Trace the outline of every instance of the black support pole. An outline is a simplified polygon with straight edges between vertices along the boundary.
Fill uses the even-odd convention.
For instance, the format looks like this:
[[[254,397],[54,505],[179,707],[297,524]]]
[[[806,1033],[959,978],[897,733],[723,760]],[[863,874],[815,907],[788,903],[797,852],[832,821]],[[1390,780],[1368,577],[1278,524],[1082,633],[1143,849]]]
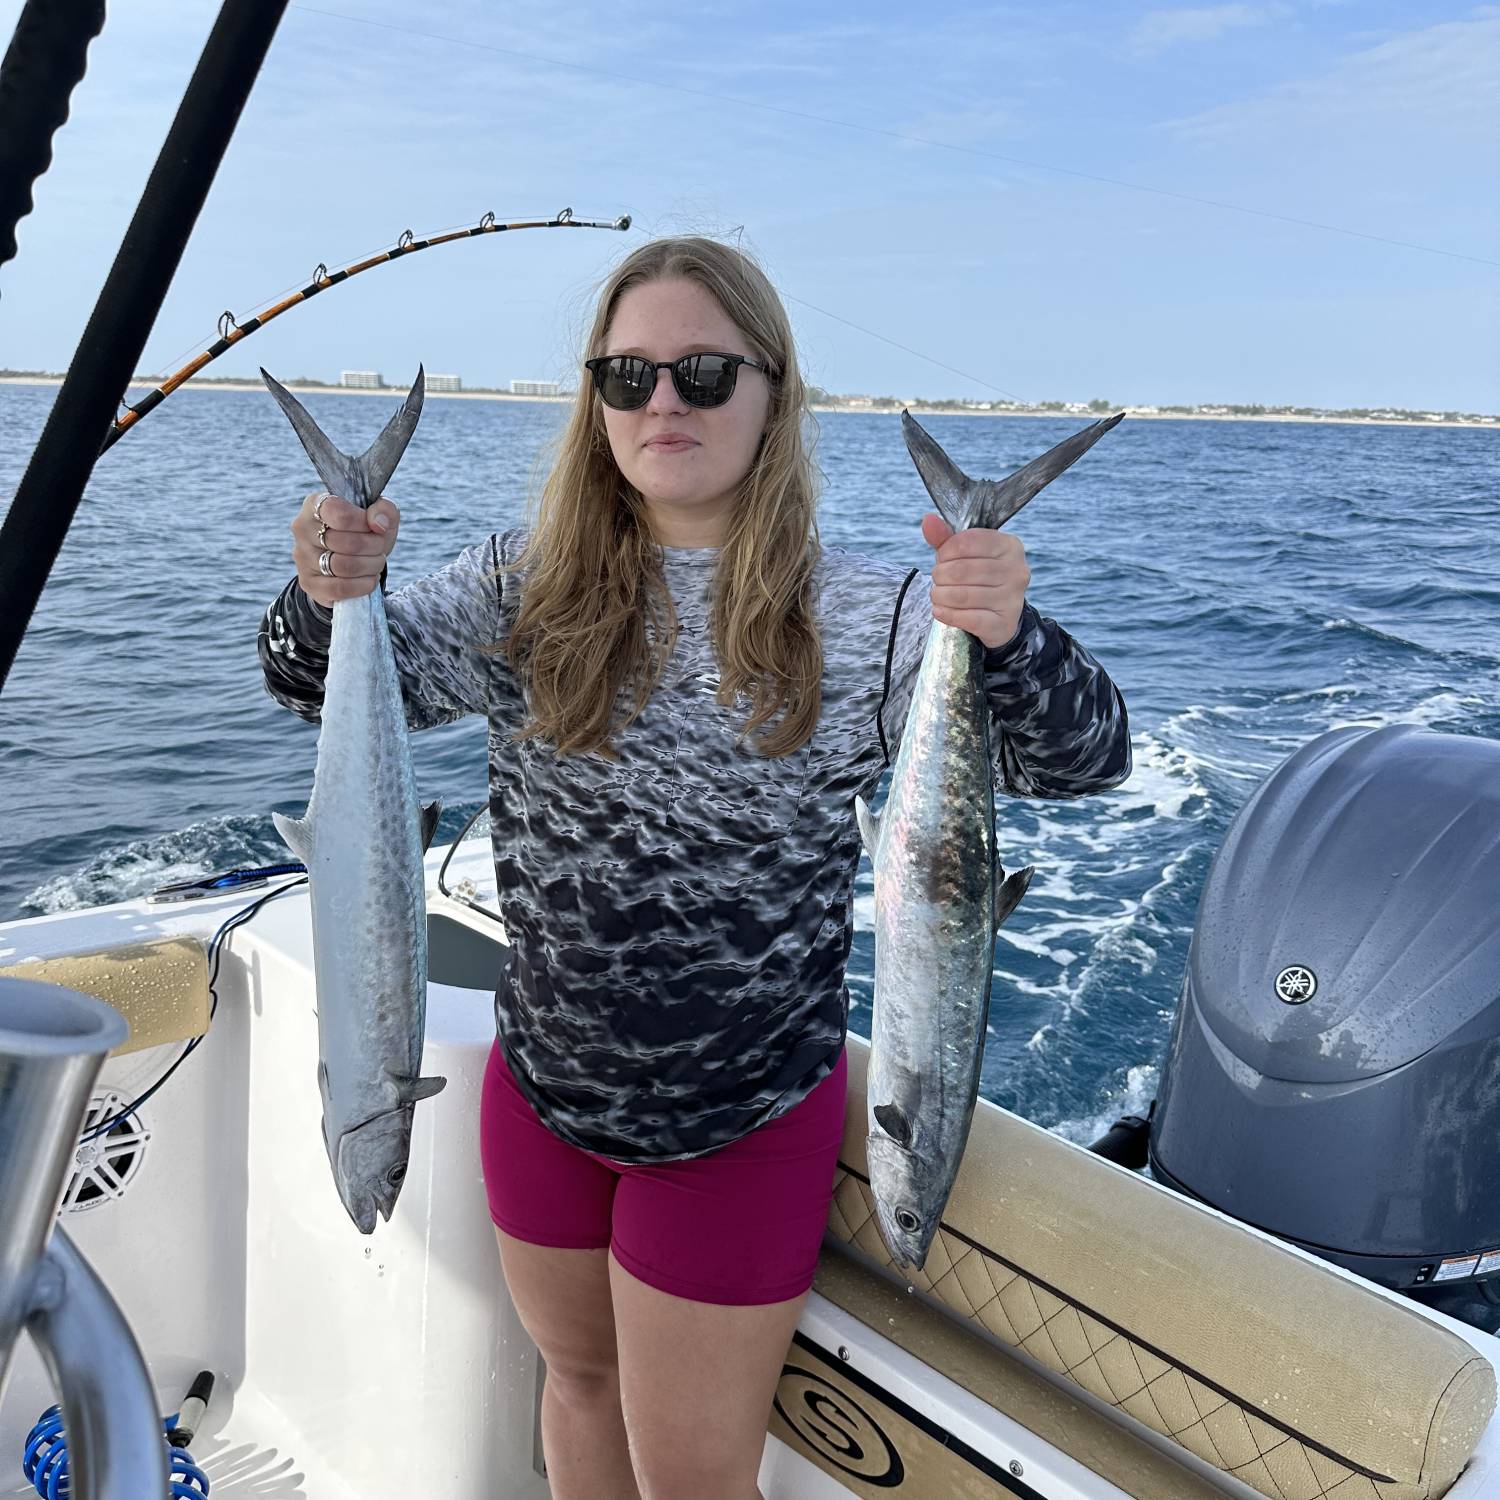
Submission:
[[[0,68],[0,265],[16,254],[15,225],[32,209],[31,185],[50,165],[52,136],[67,119],[72,90],[84,75],[88,45],[101,32],[105,19],[104,0],[27,0]]]
[[[225,0],[193,75],[0,532],[0,690],[4,683],[79,503],[120,400],[126,389],[288,0]]]

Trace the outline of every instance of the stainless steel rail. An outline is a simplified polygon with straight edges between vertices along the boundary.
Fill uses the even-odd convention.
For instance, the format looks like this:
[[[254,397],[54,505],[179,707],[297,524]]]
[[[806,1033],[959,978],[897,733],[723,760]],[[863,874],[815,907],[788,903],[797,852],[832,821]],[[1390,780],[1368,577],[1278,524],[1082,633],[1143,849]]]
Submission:
[[[71,1492],[79,1500],[142,1500],[168,1494],[167,1452],[155,1396],[143,1357],[125,1320],[104,1285],[54,1221],[71,1167],[90,1094],[106,1054],[126,1039],[126,1023],[113,1008],[96,999],[52,984],[0,978],[0,1396],[3,1400],[12,1351],[23,1329],[33,1336],[60,1396],[68,1439]]]

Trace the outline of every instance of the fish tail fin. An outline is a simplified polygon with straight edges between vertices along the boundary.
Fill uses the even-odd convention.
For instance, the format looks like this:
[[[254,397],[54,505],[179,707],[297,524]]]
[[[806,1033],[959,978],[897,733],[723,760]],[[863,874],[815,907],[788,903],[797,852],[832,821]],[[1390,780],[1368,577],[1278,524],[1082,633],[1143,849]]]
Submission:
[[[1066,439],[1002,481],[974,480],[960,472],[935,440],[909,415],[903,411],[903,433],[912,458],[938,510],[955,531],[978,527],[998,529],[1124,418],[1123,411],[1095,422]]]
[[[309,818],[296,819],[273,811],[272,818],[278,832],[291,851],[306,865],[311,866],[314,847],[313,825]]]
[[[998,932],[1024,896],[1034,875],[1034,867],[1027,866],[1005,877],[996,887],[994,931]]]
[[[380,434],[362,456],[355,460],[364,482],[364,491],[368,504],[379,498],[404,454],[421,415],[425,393],[425,370],[420,363],[416,380],[402,405],[393,415]]]
[[[903,411],[902,429],[909,453],[934,504],[943,518],[955,532],[969,528],[976,482],[961,472],[937,442],[907,412]]]
[[[262,367],[260,373],[264,382],[288,419],[320,479],[328,491],[341,497],[356,500],[357,460],[344,453],[333,444],[300,402]]]
[[[416,381],[404,402],[366,452],[355,459],[335,446],[300,402],[262,367],[259,373],[290,422],[322,483],[329,491],[365,508],[380,496],[403,455],[420,417],[425,390],[425,372],[420,365]]]

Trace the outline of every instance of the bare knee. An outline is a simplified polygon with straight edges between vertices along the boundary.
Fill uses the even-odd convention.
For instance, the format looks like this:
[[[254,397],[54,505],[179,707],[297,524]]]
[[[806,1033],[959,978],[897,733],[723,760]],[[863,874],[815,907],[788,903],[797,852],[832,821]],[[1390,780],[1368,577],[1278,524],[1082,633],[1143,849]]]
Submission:
[[[501,1232],[499,1236],[504,1277],[520,1319],[545,1361],[547,1387],[571,1405],[606,1399],[618,1401],[619,1377],[613,1309],[605,1252],[549,1248],[516,1240]]]

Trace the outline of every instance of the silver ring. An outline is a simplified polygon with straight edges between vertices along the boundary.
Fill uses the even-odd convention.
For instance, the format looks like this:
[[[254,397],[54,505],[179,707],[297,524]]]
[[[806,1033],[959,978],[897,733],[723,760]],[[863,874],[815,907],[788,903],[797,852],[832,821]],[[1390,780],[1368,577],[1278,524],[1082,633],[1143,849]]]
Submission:
[[[331,551],[325,549],[320,555],[318,562],[319,572],[325,576],[331,577],[335,576],[332,571],[331,564],[333,555]]]
[[[314,520],[321,525],[325,525],[321,516],[321,505],[331,496],[326,492],[320,494],[314,506],[313,514]]]
[[[328,522],[320,522],[317,537],[317,543],[320,548],[326,548],[326,536],[328,529]]]

